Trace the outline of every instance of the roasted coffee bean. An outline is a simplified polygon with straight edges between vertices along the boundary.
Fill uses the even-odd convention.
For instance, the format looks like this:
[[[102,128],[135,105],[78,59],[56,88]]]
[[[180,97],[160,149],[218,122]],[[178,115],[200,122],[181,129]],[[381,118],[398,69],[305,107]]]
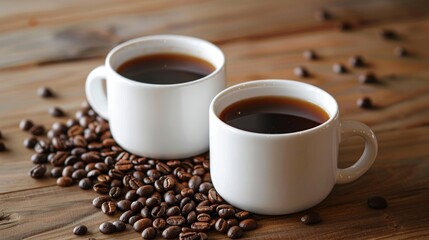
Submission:
[[[180,215],[181,211],[180,213],[180,208],[177,206],[173,206],[169,208],[168,208],[166,212],[166,214],[168,217],[173,216]]]
[[[44,126],[40,125],[34,125],[36,126],[32,126],[29,131],[30,131],[31,134],[36,136],[40,136],[44,134],[45,133],[45,129]]]
[[[301,222],[307,225],[311,225],[316,224],[322,221],[321,217],[320,216],[317,212],[313,211],[309,211],[311,212],[308,212],[300,218]],[[243,221],[245,221],[244,219]],[[255,224],[256,226],[256,223]]]
[[[58,178],[56,182],[57,184],[58,185],[62,187],[67,187],[73,185],[73,179],[69,177],[63,177],[65,176]]]
[[[360,74],[358,78],[360,83],[364,84],[371,83],[376,83],[377,81],[377,76],[376,78],[375,74],[371,73],[367,73],[363,74]]]
[[[34,148],[37,143],[38,143],[38,139],[34,137],[28,137],[30,138],[26,138],[23,143],[26,148]]]
[[[44,87],[41,87],[37,89],[37,93],[39,96],[44,98],[53,97],[53,93],[51,89],[48,87],[42,86]]]
[[[48,130],[46,135],[48,135],[46,136],[50,139],[56,138],[54,137],[59,137],[61,134],[61,132],[53,130],[53,129],[49,130]]]
[[[369,207],[375,209],[383,209],[387,207],[388,205],[386,199],[380,196],[373,196],[375,197],[370,197],[367,201],[368,208]]]
[[[174,188],[176,181],[174,177],[170,175],[168,175],[163,181],[163,188],[166,190],[170,190],[170,189]]]
[[[194,200],[199,203],[204,201],[208,200],[208,198],[205,194],[201,193],[196,193],[194,196]]]
[[[126,225],[121,221],[120,221],[117,220],[113,222],[114,227],[115,225],[116,231],[117,232],[122,232],[126,230]]]
[[[50,173],[52,177],[57,178],[61,177],[62,175],[62,168],[60,167],[54,167],[52,168]]]
[[[380,32],[380,36],[384,39],[390,40],[395,39],[399,38],[398,37],[397,33],[394,31],[390,29],[382,29]]]
[[[240,222],[239,223],[239,227],[246,231],[256,229],[257,225],[256,221],[254,219],[248,218],[249,219],[245,219]]]
[[[394,54],[398,57],[405,57],[409,55],[408,51],[403,47],[401,46],[397,46],[394,50]]]
[[[111,180],[109,176],[105,174],[101,174],[97,176],[97,180],[98,182],[107,184],[110,183]]]
[[[234,208],[230,205],[224,204],[217,206],[217,212],[219,216],[219,217],[227,219],[235,217],[235,212]]]
[[[102,143],[104,147],[111,147],[116,145],[116,141],[115,143],[114,139],[110,138],[107,138],[103,140]]]
[[[181,231],[180,227],[176,226],[169,226],[171,227],[167,227],[162,233],[162,237],[166,239],[173,239],[178,237]]]
[[[128,182],[129,187],[130,187],[135,190],[142,186],[143,186],[143,184],[140,180],[136,178],[131,176],[129,181]]]
[[[160,204],[160,200],[156,198],[151,197],[147,199],[146,202],[146,206],[149,206],[147,207],[152,208]]]
[[[326,21],[331,19],[332,17],[331,13],[324,9],[320,9],[316,11],[315,10],[314,16],[317,21]]]
[[[33,163],[34,164],[40,164],[47,163],[47,157],[48,155],[44,153],[36,153],[31,156],[31,160]]]
[[[156,218],[156,220],[155,218],[152,224],[153,226],[156,230],[162,230],[167,227],[167,223],[165,219],[163,218]]]
[[[138,196],[135,190],[129,190],[125,195],[125,199],[126,199],[130,201],[134,201],[138,199]]]
[[[188,213],[186,217],[186,220],[188,224],[191,224],[197,221],[197,215],[195,211],[192,211]]]
[[[87,173],[85,170],[82,169],[78,169],[74,171],[71,176],[75,181],[80,180],[86,177]],[[71,169],[75,169],[71,166],[67,166],[70,167]]]
[[[77,135],[73,137],[73,143],[74,147],[85,147],[87,146],[87,142],[84,137],[80,135]]]
[[[201,213],[197,215],[197,221],[202,222],[210,222],[211,220],[211,218],[209,214],[203,213]]]
[[[151,214],[152,217],[154,218],[158,218],[163,216],[166,210],[166,208],[167,207],[159,205],[161,206],[156,206],[152,209]]]
[[[145,185],[140,187],[136,190],[136,192],[137,194],[143,197],[149,197],[154,191],[154,187],[150,185]]]
[[[181,190],[181,195],[184,197],[190,197],[194,195],[194,190],[190,188],[185,188]]]
[[[145,229],[144,229],[141,235],[143,239],[153,239],[155,238],[157,233],[155,229],[153,227],[149,227]]]
[[[134,214],[133,211],[129,210],[127,211],[124,212],[124,214],[123,212],[119,218],[119,220],[125,223],[128,223],[129,220],[133,215]]]
[[[93,143],[88,144],[88,146],[87,146],[89,150],[99,150],[103,148],[103,145],[100,143],[93,142]]]
[[[68,152],[63,151],[59,151],[54,154],[52,160],[51,158],[50,163],[54,166],[61,167],[59,166],[64,166],[65,160],[66,160],[68,156]],[[36,148],[38,146],[42,146],[39,144],[42,142],[39,142],[37,146],[36,144]]]
[[[82,161],[79,161],[75,163],[74,162],[73,167],[75,169],[84,169],[85,165]]]
[[[209,190],[213,188],[213,187],[212,183],[208,182],[203,182],[199,187],[199,192],[201,193],[206,194],[210,191]]]
[[[117,198],[121,196],[121,188],[119,187],[112,187],[109,192],[109,196],[113,198]]]
[[[157,192],[159,192],[164,193],[165,191],[165,189],[164,188],[161,180],[156,180],[154,183],[154,187]]]
[[[190,202],[186,204],[182,207],[181,211],[182,209],[182,214],[186,214],[185,215],[194,210],[195,208],[195,204],[192,202]]]
[[[156,169],[161,173],[164,175],[166,175],[170,173],[171,172],[171,168],[169,166],[162,162],[158,162],[160,163],[156,164]]]
[[[308,60],[316,60],[318,57],[314,51],[312,50],[307,50],[303,52],[303,57]]]
[[[200,205],[196,207],[196,211],[199,213],[205,213],[210,214],[212,212],[213,208],[210,206],[206,206]]]
[[[108,171],[108,175],[112,178],[118,179],[122,179],[124,175],[125,174],[121,171],[116,169],[111,169]]]
[[[48,142],[44,140],[41,140],[35,145],[34,150],[38,153],[48,153],[50,149],[50,146]]]
[[[95,198],[94,198],[92,202],[93,206],[97,208],[101,208],[101,207],[104,202],[111,201],[111,198],[108,196],[100,196]]]
[[[100,160],[101,158],[100,157],[96,152],[92,151],[91,152],[87,152],[82,154],[81,157],[82,161],[86,163],[95,162],[101,161]]]
[[[167,224],[173,226],[180,226],[184,224],[186,220],[185,219],[183,216],[177,215],[175,216],[171,216],[166,219]]]
[[[133,201],[130,206],[130,210],[134,212],[140,212],[143,207],[144,207],[143,203],[142,203],[138,201]]]
[[[75,126],[70,127],[67,132],[67,135],[70,137],[72,137],[83,134],[84,128],[82,128],[82,127],[78,125],[73,125]]]
[[[297,66],[299,67],[295,67],[293,71],[296,76],[301,77],[308,77],[310,75],[308,71],[308,70],[301,66]]]
[[[134,225],[135,223],[136,222],[142,219],[143,217],[139,215],[134,215],[136,216],[131,216],[128,221],[128,222],[130,225]]]
[[[214,188],[213,188],[208,191],[208,200],[213,203],[219,203],[219,204],[223,202],[223,199],[221,197]]]
[[[192,170],[192,175],[196,175],[203,176],[205,174],[206,170],[200,165],[199,167],[195,167],[193,171]]]
[[[152,223],[153,223],[151,219],[149,218],[143,218],[137,221],[133,224],[133,229],[138,232],[142,232],[145,229],[149,227],[152,227]]]
[[[40,164],[35,166],[29,171],[29,174],[32,178],[39,179],[43,178],[45,174],[47,169],[45,165]]]
[[[111,201],[106,201],[108,202],[104,202],[101,207],[102,212],[108,215],[114,215],[116,212],[116,206],[115,202]]]
[[[57,107],[50,107],[48,111],[51,116],[56,117],[60,117],[65,116],[65,114],[63,110],[61,108]]]
[[[340,74],[348,72],[347,71],[347,69],[341,64],[337,63],[333,65],[332,70],[336,73]]]
[[[235,218],[230,218],[232,219],[228,219],[227,222],[229,227],[234,226],[238,226],[239,223],[237,219]]]
[[[19,128],[23,131],[29,131],[34,125],[32,121],[28,119],[24,119],[20,121]]]
[[[240,238],[243,234],[243,230],[238,226],[233,226],[228,230],[227,235],[229,238],[234,239]]]
[[[99,227],[99,231],[104,234],[111,234],[116,232],[116,228],[114,224],[113,226],[113,223],[107,222],[103,222]]]
[[[183,172],[185,171],[178,171],[177,173],[177,177],[182,181],[189,181],[191,179],[192,175],[189,173]]]
[[[190,188],[194,190],[194,192],[197,192],[199,188],[199,186],[202,182],[202,178],[200,176],[196,175],[192,176],[188,183],[189,187]]]
[[[88,230],[86,226],[84,225],[80,225],[76,226],[73,230],[73,234],[78,235],[84,235],[86,234]]]
[[[164,199],[167,204],[171,206],[173,205],[177,205],[180,201],[182,198],[182,196],[180,195],[174,195],[174,192],[170,191],[164,194]]]
[[[352,25],[348,22],[343,21],[343,22],[338,23],[337,25],[339,30],[342,31],[348,31],[352,29]]]
[[[79,187],[82,189],[87,190],[92,188],[92,180],[91,180],[88,178],[84,178],[80,180],[79,183]]]
[[[131,209],[131,202],[129,200],[123,199],[125,200],[121,200],[116,203],[117,208],[121,211],[127,211]]]
[[[87,176],[88,178],[92,178],[94,179],[98,177],[101,173],[98,169],[93,169],[89,171],[88,170]]]
[[[197,232],[183,232],[179,234],[179,240],[200,240],[201,238],[198,234]]]
[[[145,217],[150,218],[151,216],[151,211],[148,206],[145,206],[145,208],[144,206],[140,212],[142,217]]]
[[[80,158],[82,154],[87,152],[88,151],[84,148],[73,148],[70,153],[75,156],[80,156]]]
[[[210,224],[206,222],[195,222],[191,224],[191,229],[195,230],[193,231],[201,232],[205,232],[209,230],[210,228]]]
[[[96,193],[104,195],[104,194],[108,194],[110,190],[110,186],[106,184],[102,183],[96,183],[95,185],[94,183],[93,189]]]
[[[235,216],[239,221],[240,219],[240,221],[245,219],[250,218],[251,215],[250,212],[246,211],[240,211],[236,213]]]
[[[71,156],[73,155],[69,156],[65,159],[64,164],[65,165],[73,165],[80,160],[75,156]],[[75,168],[74,166],[72,167]],[[83,162],[82,163],[83,165]]]
[[[361,67],[365,66],[365,62],[363,58],[361,56],[357,55],[356,56],[350,57],[349,60],[349,64],[354,67]]]
[[[372,108],[373,107],[372,100],[368,97],[362,97],[357,100],[357,106],[361,108],[368,109]]]
[[[220,218],[216,221],[215,225],[215,229],[220,232],[222,233],[226,233],[228,230],[228,226],[229,228],[227,221],[225,219],[221,218]]]

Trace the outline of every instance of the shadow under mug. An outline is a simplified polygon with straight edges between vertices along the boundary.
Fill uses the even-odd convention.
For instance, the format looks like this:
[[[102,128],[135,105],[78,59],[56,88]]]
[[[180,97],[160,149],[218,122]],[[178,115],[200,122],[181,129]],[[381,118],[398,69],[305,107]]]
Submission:
[[[122,43],[111,50],[106,57],[105,64],[94,69],[89,75],[86,82],[86,95],[89,103],[98,114],[104,118],[109,120],[111,133],[118,144],[123,148],[133,154],[161,159],[178,159],[193,156],[207,151],[209,146],[208,125],[208,111],[210,103],[214,96],[226,87],[225,59],[221,50],[213,44],[204,40],[187,36],[173,35],[155,35],[135,39]],[[212,73],[204,77],[190,82],[175,84],[152,84],[135,81],[124,77],[116,71],[119,66],[128,60],[147,55],[159,54],[160,53],[184,54],[205,60],[213,65],[215,69]],[[106,81],[106,92],[103,88],[102,81]]]
[[[377,141],[375,135],[368,126],[356,121],[340,121],[338,106],[337,102],[331,95],[319,88],[305,83],[287,80],[260,80],[240,84],[230,87],[219,93],[212,101],[209,112],[210,130],[210,163],[212,182],[219,194],[229,203],[239,208],[259,214],[274,215],[287,214],[307,209],[319,203],[328,196],[335,184],[344,184],[355,180],[365,173],[373,163],[377,154]],[[262,134],[241,130],[228,125],[219,118],[220,113],[227,107],[236,102],[243,99],[267,95],[272,96],[285,96],[308,101],[320,107],[329,115],[329,119],[320,125],[313,128],[298,132],[282,134]],[[344,169],[338,169],[337,163],[340,139],[358,135],[363,138],[365,142],[364,152],[354,165]]]

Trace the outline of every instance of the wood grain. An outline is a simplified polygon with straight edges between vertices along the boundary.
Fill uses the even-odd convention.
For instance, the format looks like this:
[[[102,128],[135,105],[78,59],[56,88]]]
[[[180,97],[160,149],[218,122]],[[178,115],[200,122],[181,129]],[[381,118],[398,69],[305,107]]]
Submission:
[[[76,224],[86,224],[92,233],[84,237],[100,239],[121,239],[140,238],[133,230],[110,236],[101,235],[97,229],[101,222],[112,219],[93,207],[90,202],[96,194],[76,187],[60,188],[49,178],[37,181],[26,175],[32,164],[29,158],[33,152],[24,148],[21,142],[29,135],[18,129],[19,120],[29,118],[48,127],[57,120],[65,121],[75,113],[84,99],[84,82],[90,70],[103,63],[103,57],[112,46],[127,39],[143,35],[165,33],[185,34],[205,38],[219,45],[227,57],[228,85],[253,80],[270,78],[293,79],[317,85],[332,94],[338,101],[343,119],[359,120],[369,125],[376,133],[379,143],[379,154],[375,164],[362,178],[351,184],[335,186],[331,194],[315,208],[323,218],[322,224],[309,227],[299,223],[300,213],[277,217],[257,216],[259,228],[245,234],[244,238],[255,239],[426,239],[429,235],[429,213],[426,209],[429,198],[429,51],[429,2],[416,0],[374,1],[331,0],[279,1],[274,0],[202,1],[195,0],[177,1],[166,0],[154,1],[81,1],[16,1],[6,0],[0,2],[0,129],[8,151],[0,153],[0,239],[75,239],[71,231]],[[361,139],[351,139],[341,144],[339,167],[350,166],[360,154],[363,148]],[[375,195],[383,195],[389,201],[389,208],[379,211],[366,208],[366,198]],[[357,75],[370,71],[376,73],[380,80],[379,84],[367,85],[358,84]],[[356,99],[366,95],[373,99],[378,109],[364,111],[356,106]],[[356,54],[362,55],[369,64],[364,68],[353,68],[347,65],[348,58]],[[320,22],[313,19],[314,11],[321,8],[329,9],[333,16],[333,21]],[[50,86],[57,96],[51,99],[42,99],[35,94],[39,86]],[[51,106],[59,106],[65,110],[69,117],[57,119],[50,117],[47,111]],[[389,28],[398,32],[400,39],[387,41],[380,38],[379,30]],[[311,78],[298,78],[292,74],[295,66],[304,66],[311,72]],[[413,54],[405,58],[398,58],[393,53],[395,46],[403,45]],[[331,65],[338,62],[348,66],[349,73],[341,75],[333,73]],[[304,60],[302,51],[313,48],[321,58],[316,61]],[[348,21],[355,27],[351,32],[340,32],[335,26],[341,21]],[[210,233],[209,238],[222,239],[224,235]]]

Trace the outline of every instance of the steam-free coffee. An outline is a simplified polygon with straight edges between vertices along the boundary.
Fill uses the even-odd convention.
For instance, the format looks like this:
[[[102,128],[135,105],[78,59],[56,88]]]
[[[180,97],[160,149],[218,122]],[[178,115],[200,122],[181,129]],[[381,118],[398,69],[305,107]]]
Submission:
[[[229,125],[242,130],[258,133],[267,134],[276,134],[291,133],[306,130],[317,126],[323,123],[329,119],[328,114],[318,106],[312,103],[305,101],[299,99],[281,96],[262,96],[242,100],[234,103],[221,112],[220,119]]]
[[[208,62],[202,59],[188,55],[169,53],[167,54],[155,54],[134,58],[127,61],[118,67],[117,72],[121,75],[129,79],[144,83],[155,84],[178,84],[193,81],[205,77],[214,71],[215,67]]]

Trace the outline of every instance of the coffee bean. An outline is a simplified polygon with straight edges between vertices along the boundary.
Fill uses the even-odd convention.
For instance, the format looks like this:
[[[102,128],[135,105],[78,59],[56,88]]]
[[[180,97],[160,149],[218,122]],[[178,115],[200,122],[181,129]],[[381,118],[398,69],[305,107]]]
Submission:
[[[194,190],[190,188],[185,188],[181,190],[181,195],[184,197],[190,197],[194,195]]]
[[[114,215],[116,212],[116,206],[115,202],[111,201],[106,201],[108,202],[104,202],[101,207],[102,212],[108,215]]]
[[[197,232],[183,232],[179,234],[179,240],[197,240],[201,239]]]
[[[44,98],[53,97],[53,93],[51,89],[47,87],[43,86],[45,87],[41,87],[37,89],[37,93],[40,97]]]
[[[116,232],[116,228],[114,224],[109,222],[105,222],[103,223],[99,226],[99,231],[104,234],[111,234]]]
[[[52,168],[50,173],[52,177],[57,178],[61,177],[62,175],[62,168],[60,167],[54,167]],[[33,162],[34,164],[34,161]]]
[[[51,116],[56,117],[61,117],[65,116],[65,114],[63,110],[61,108],[57,107],[50,107],[48,111]]]
[[[178,215],[176,216],[171,216],[166,219],[167,224],[171,225],[172,226],[180,226],[184,224],[186,220],[185,219],[183,216]]]
[[[29,174],[32,178],[39,179],[43,178],[45,174],[47,169],[45,165],[40,164],[35,166],[29,171]]]
[[[182,207],[181,211],[182,209],[182,214],[186,214],[185,215],[194,210],[195,209],[195,205],[194,202],[190,202],[186,204]]]
[[[81,157],[81,158],[85,163],[96,162],[100,161],[101,158],[96,152],[92,151],[91,152],[87,152],[82,154]]]
[[[98,169],[93,169],[89,171],[88,170],[87,177],[93,179],[94,179],[98,177],[101,173]]]
[[[339,30],[342,31],[348,31],[352,29],[352,25],[348,22],[343,22],[345,21],[338,23],[338,25],[337,25]]]
[[[125,195],[125,199],[126,199],[130,201],[134,201],[138,199],[138,196],[135,190],[129,190]]]
[[[312,50],[305,50],[303,53],[303,57],[308,60],[316,60],[318,57],[314,51]]]
[[[132,202],[130,206],[130,210],[134,212],[140,212],[143,207],[144,207],[143,203],[142,203],[138,201],[133,201],[135,202]]]
[[[28,119],[24,119],[20,121],[19,128],[23,131],[29,131],[34,125],[32,121]]]
[[[209,230],[210,228],[210,224],[206,222],[195,222],[191,224],[191,229],[195,230],[193,231],[201,232],[205,232]]]
[[[82,189],[87,190],[92,188],[92,181],[88,178],[84,178],[80,180],[79,183],[79,187]]]
[[[144,229],[141,236],[142,236],[143,239],[153,239],[155,238],[157,233],[155,229],[153,227],[149,227],[145,229]]]
[[[211,203],[222,203],[223,201],[223,199],[221,197],[214,188],[213,188],[209,190],[208,194],[208,198]]]
[[[369,207],[375,209],[383,209],[387,207],[388,205],[386,199],[380,196],[373,196],[375,197],[370,197],[367,201],[368,208]]]
[[[98,182],[107,184],[110,183],[111,180],[109,176],[105,174],[101,174],[97,176],[97,180]]]
[[[228,230],[228,226],[229,228],[227,221],[225,219],[221,218],[220,218],[216,221],[215,225],[215,229],[220,232],[222,233],[226,233]]]
[[[311,211],[307,213],[300,218],[301,222],[307,225],[311,225],[316,224],[322,221],[321,217],[320,216],[317,212]]]
[[[78,169],[74,171],[71,175],[72,178],[77,181],[82,179],[86,177],[87,173],[84,169]],[[67,166],[70,167],[71,169],[75,169],[71,166]]]
[[[229,238],[234,239],[240,238],[243,234],[243,230],[238,226],[233,226],[228,230],[227,235]]]
[[[372,83],[376,83],[377,81],[377,76],[376,78],[375,74],[371,73],[367,73],[363,74],[360,74],[358,78],[360,83],[365,84]]]
[[[133,229],[137,232],[141,232],[145,229],[149,227],[152,227],[152,223],[153,223],[151,219],[149,218],[143,218],[137,221],[133,224]]]
[[[26,148],[34,148],[37,143],[38,143],[38,139],[34,137],[28,137],[30,138],[26,138],[23,143]]]
[[[126,230],[126,225],[121,221],[120,221],[117,220],[113,222],[114,227],[115,225],[116,231],[117,232],[122,232]]]
[[[234,226],[238,226],[239,224],[238,220],[235,218],[230,218],[232,219],[228,219],[227,222],[229,227]]]
[[[104,202],[111,201],[111,198],[108,196],[100,196],[95,198],[94,198],[92,202],[93,206],[97,208],[101,208],[101,207]]]
[[[213,210],[214,209],[210,206],[197,206],[196,209],[197,212],[200,213],[205,213],[210,214]]]
[[[166,175],[170,173],[171,172],[171,168],[169,166],[162,162],[158,162],[160,163],[156,164],[156,169],[164,175]]]
[[[245,219],[240,222],[239,223],[239,227],[246,231],[256,229],[257,225],[256,221],[254,219],[248,218],[249,219]]]
[[[171,227],[167,227],[162,233],[162,237],[166,239],[170,239],[177,238],[179,235],[181,231],[180,227],[176,226],[169,226]]]
[[[67,132],[67,134],[69,137],[73,137],[79,135],[81,135],[82,134],[84,130],[81,126],[77,125],[73,125],[75,126],[70,127]]]
[[[308,77],[310,75],[308,71],[308,69],[307,71],[304,67],[300,66],[297,66],[299,67],[295,67],[293,71],[296,76],[306,78],[304,77]]]
[[[119,220],[125,223],[128,223],[129,220],[133,215],[134,214],[133,211],[129,210],[127,211],[124,212],[124,214],[123,212],[119,218]]]
[[[131,216],[128,221],[128,222],[130,225],[134,225],[137,221],[141,220],[143,217],[139,215],[134,215],[136,216]]]
[[[194,211],[192,211],[188,213],[186,217],[186,220],[188,224],[191,224],[197,221],[197,213]]]
[[[121,200],[116,203],[117,208],[121,211],[127,211],[131,209],[131,202],[129,200],[123,199],[125,200]]]
[[[365,66],[365,62],[363,58],[361,56],[357,55],[356,56],[350,57],[349,60],[349,64],[354,67],[361,67]]]
[[[32,126],[29,131],[30,131],[31,134],[36,136],[40,136],[44,134],[45,133],[45,129],[44,126],[40,125],[34,125],[36,126]]]
[[[173,176],[169,175],[163,180],[162,184],[163,182],[163,187],[165,190],[169,190],[173,188],[174,187],[176,182]]]
[[[33,163],[34,164],[40,164],[47,163],[48,158],[47,154],[43,153],[36,153],[31,156],[31,160]]]
[[[167,223],[165,219],[163,218],[156,218],[156,220],[155,218],[152,224],[153,226],[156,230],[162,230],[167,227]]]
[[[397,46],[394,50],[394,54],[398,57],[405,57],[409,55],[408,50],[401,46]]]
[[[316,11],[315,10],[314,16],[317,21],[326,21],[331,19],[332,17],[331,13],[324,9],[320,9]]]
[[[197,215],[197,221],[202,222],[210,222],[211,220],[211,218],[209,214],[203,213],[201,213]]]
[[[69,177],[63,177],[65,176],[58,178],[56,182],[58,186],[65,187],[67,187],[73,185],[73,179]]]
[[[73,234],[78,235],[84,235],[86,234],[88,230],[86,226],[84,225],[80,225],[76,226],[73,230]]]
[[[235,216],[238,220],[243,220],[249,218],[250,218],[251,215],[250,212],[246,211],[240,211],[236,213]]]
[[[225,208],[218,210],[218,213],[219,217],[227,219],[230,218],[234,217],[235,213],[234,209],[230,208]]]
[[[371,109],[373,107],[372,100],[368,97],[362,97],[357,100],[357,103],[358,107],[366,109]]]
[[[65,159],[64,164],[67,165],[73,165],[79,161],[78,157],[74,156],[69,156]],[[81,162],[82,166],[83,169],[83,164],[84,166],[83,162]],[[76,169],[74,166],[72,167]]]
[[[194,170],[192,171],[192,175],[197,175],[202,176],[204,175],[206,171],[203,167],[199,165],[198,167],[194,167]]]
[[[397,39],[398,37],[397,33],[394,31],[390,29],[383,29],[380,31],[380,35],[383,39],[390,40]]]
[[[94,183],[93,189],[96,193],[104,195],[104,194],[108,194],[110,190],[110,186],[106,184],[102,183],[96,183],[95,185]]]
[[[146,206],[149,206],[147,207],[152,208],[160,204],[160,203],[159,199],[151,197],[147,199],[146,202]]]
[[[335,64],[334,64],[332,68],[334,72],[339,74],[346,73],[347,71],[347,69],[341,64],[337,63]]]
[[[202,182],[204,183],[200,184],[199,188],[199,192],[202,193],[207,194],[209,190],[213,188],[213,187],[212,183],[208,182]]]
[[[64,168],[63,167],[62,176],[65,177],[70,177],[71,179],[74,170],[72,166],[68,166]]]

